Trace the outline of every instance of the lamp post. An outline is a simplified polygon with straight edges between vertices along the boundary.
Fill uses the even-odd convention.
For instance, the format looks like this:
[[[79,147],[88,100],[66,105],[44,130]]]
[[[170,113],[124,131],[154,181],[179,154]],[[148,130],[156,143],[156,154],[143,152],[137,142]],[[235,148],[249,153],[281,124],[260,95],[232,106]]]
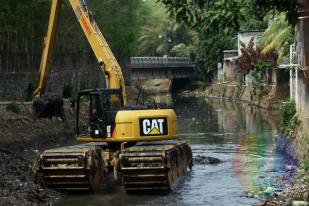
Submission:
[[[164,38],[164,56],[167,56],[167,51],[168,43],[171,43],[171,38],[167,37],[167,33],[165,31],[163,34],[159,34],[159,36],[157,36],[161,39]]]

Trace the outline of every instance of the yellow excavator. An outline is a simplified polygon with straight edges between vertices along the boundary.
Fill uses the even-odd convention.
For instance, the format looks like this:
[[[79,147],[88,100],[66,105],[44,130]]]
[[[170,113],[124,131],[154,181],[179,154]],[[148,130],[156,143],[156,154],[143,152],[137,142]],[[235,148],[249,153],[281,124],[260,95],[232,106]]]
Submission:
[[[177,185],[177,180],[185,174],[192,165],[192,154],[191,149],[187,142],[176,139],[176,115],[172,109],[152,109],[127,105],[124,79],[119,65],[96,23],[85,0],[69,0],[71,6],[97,59],[100,66],[106,77],[107,88],[103,88],[84,90],[78,93],[75,109],[75,134],[79,144],[65,147],[45,150],[39,154],[33,166],[33,171],[43,185],[60,190],[81,190],[92,191],[107,182],[110,178],[125,187],[126,191],[150,191],[155,190],[169,191]],[[52,0],[49,24],[40,66],[38,87],[35,91],[34,108],[39,117],[48,117],[57,115],[64,119],[63,102],[54,98],[44,98],[44,91],[58,20],[60,10],[61,0]]]

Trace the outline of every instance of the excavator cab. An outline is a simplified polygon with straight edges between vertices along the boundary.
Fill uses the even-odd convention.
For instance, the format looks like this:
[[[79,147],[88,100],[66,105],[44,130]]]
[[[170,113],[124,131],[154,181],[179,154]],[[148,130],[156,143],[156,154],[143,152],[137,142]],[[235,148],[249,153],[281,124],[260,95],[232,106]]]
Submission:
[[[118,111],[124,107],[122,97],[122,93],[121,89],[110,89],[104,88],[98,89],[84,90],[80,92],[77,98],[75,126],[76,137],[90,136],[93,138],[109,138],[111,137],[115,127],[115,118]]]

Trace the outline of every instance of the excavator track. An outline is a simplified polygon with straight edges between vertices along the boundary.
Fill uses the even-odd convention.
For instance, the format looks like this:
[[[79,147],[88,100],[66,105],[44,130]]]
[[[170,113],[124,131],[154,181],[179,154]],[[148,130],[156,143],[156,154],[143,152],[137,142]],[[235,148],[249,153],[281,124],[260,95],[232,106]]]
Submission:
[[[105,143],[95,144],[84,144],[46,150],[39,155],[35,163],[33,168],[34,172],[38,175],[40,182],[47,187],[53,188],[57,190],[78,191],[91,191],[95,189],[98,185],[102,183],[104,176],[103,171],[104,163],[101,157],[102,151]]]
[[[124,149],[120,155],[120,170],[125,188],[127,192],[142,191],[169,191],[174,189],[178,181],[187,171],[192,165],[192,154],[190,146],[184,141],[163,141],[159,142],[148,142],[138,143],[135,146]]]

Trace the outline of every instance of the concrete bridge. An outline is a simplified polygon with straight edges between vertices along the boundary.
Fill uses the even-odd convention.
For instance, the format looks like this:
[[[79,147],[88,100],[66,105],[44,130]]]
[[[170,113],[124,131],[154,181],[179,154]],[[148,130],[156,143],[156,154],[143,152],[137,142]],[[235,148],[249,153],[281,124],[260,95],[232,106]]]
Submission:
[[[131,70],[131,80],[148,79],[177,79],[181,78],[181,79],[193,77],[194,71],[195,63],[184,57],[131,57],[129,66]]]

